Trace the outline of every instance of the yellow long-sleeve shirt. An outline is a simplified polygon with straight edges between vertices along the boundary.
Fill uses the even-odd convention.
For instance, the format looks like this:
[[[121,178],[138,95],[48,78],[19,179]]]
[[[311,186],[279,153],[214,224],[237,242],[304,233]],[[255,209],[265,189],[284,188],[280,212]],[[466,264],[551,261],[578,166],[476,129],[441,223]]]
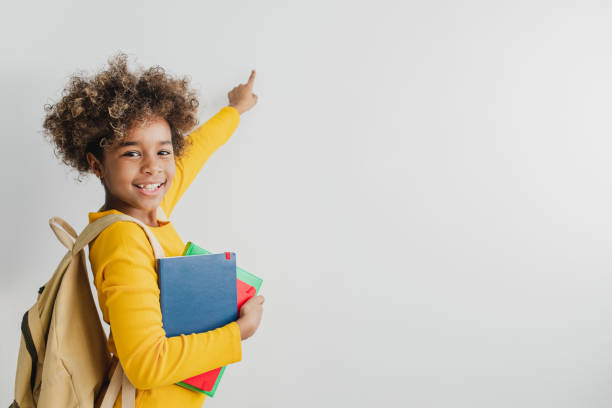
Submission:
[[[238,325],[234,322],[215,330],[203,333],[168,337],[163,329],[159,298],[158,280],[152,248],[140,226],[130,222],[117,222],[106,229],[90,245],[89,255],[101,310],[105,321],[110,324],[111,332],[108,343],[109,350],[118,357],[127,376],[136,388],[136,407],[202,407],[206,395],[175,385],[175,383],[207,371],[241,360],[241,339]],[[224,107],[221,111],[187,137],[191,144],[183,157],[176,159],[176,175],[160,205],[169,217],[176,204],[210,156],[228,140],[238,125],[240,118],[238,111],[231,107]],[[160,227],[149,227],[163,248],[166,256],[178,256],[182,254],[184,243],[170,222],[159,220]],[[116,210],[89,213],[90,224],[105,215],[121,212]],[[121,407],[120,396],[114,406]]]

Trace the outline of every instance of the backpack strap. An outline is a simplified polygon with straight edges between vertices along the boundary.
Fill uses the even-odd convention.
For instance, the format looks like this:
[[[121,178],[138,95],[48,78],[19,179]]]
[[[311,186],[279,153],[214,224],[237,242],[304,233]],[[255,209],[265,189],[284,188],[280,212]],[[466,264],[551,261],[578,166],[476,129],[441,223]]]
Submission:
[[[123,214],[109,214],[90,224],[77,236],[75,231],[66,221],[59,217],[52,217],[49,221],[50,227],[63,245],[71,251],[73,255],[76,254],[92,241],[105,229],[112,224],[119,221],[127,221],[136,223],[143,229],[153,249],[155,258],[164,258],[165,256],[163,249],[155,236],[146,225],[136,218]],[[74,241],[70,236],[75,237]],[[59,228],[62,227],[65,231]]]
[[[75,240],[78,236],[74,229],[65,221],[59,217],[52,217],[49,221],[50,226],[53,231],[62,244],[68,249],[72,249],[73,241],[70,237],[71,235]],[[60,226],[63,230],[59,228]]]
[[[77,254],[100,234],[105,229],[114,223],[120,221],[124,221],[133,222],[139,225],[145,233],[152,247],[155,259],[166,257],[164,251],[155,236],[147,226],[136,218],[123,214],[110,214],[86,226],[82,232],[77,236],[76,232],[66,221],[59,217],[54,217],[49,220],[50,227],[63,245],[69,249],[69,253],[73,256]],[[112,408],[115,401],[120,390],[122,391],[122,408],[133,408],[135,405],[135,388],[125,374],[119,361],[110,379],[109,386],[105,394],[101,403],[101,408]]]
[[[112,408],[120,391],[122,391],[121,405],[122,407],[131,408],[135,407],[135,388],[131,383],[125,374],[120,363],[119,364],[118,359],[111,377],[110,382],[103,399],[100,404],[99,408]],[[116,360],[118,358],[112,357]]]
[[[164,258],[165,256],[163,249],[152,232],[145,224],[133,217],[123,214],[109,214],[90,224],[86,227],[76,239],[72,248],[73,255],[77,253],[92,241],[106,228],[112,224],[119,221],[127,221],[136,223],[143,229],[153,249],[155,258]]]

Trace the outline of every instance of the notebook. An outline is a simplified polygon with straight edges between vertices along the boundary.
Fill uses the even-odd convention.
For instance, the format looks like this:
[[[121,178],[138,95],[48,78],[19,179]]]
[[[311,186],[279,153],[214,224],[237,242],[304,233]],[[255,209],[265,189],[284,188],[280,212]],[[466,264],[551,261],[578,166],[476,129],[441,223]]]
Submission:
[[[226,367],[221,367],[193,377],[192,377],[176,384],[213,397],[216,391],[220,381],[225,371]],[[247,300],[258,294],[260,288],[263,280],[239,267],[236,267],[236,282],[237,312]],[[183,253],[184,256],[196,256],[204,254],[210,254],[210,252],[190,242],[188,242]]]
[[[184,334],[200,333],[215,329],[236,320],[238,316],[236,308],[236,255],[232,251],[219,254],[213,254],[162,258],[157,260],[160,286],[160,302],[163,326],[168,337]]]

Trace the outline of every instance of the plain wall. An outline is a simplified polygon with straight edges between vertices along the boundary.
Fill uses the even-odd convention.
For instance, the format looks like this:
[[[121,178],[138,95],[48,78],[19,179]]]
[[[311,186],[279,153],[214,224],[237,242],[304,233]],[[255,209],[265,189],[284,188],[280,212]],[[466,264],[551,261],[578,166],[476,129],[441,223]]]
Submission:
[[[243,361],[228,368],[218,392],[204,406],[295,407],[609,407],[612,403],[611,191],[612,9],[607,1],[390,1],[90,2],[60,0],[55,2],[13,3],[0,16],[2,172],[2,242],[0,400],[11,403],[22,316],[65,252],[46,223],[51,216],[60,215],[80,230],[87,224],[87,214],[103,204],[103,190],[95,177],[76,183],[76,174],[60,164],[42,134],[43,105],[57,101],[72,72],[94,72],[121,49],[139,66],[161,65],[175,75],[189,75],[201,98],[201,124],[227,103],[227,92],[257,68],[255,87],[260,103],[244,116],[231,140],[214,154],[176,209],[172,219],[180,236],[215,251],[236,251],[239,265],[264,278],[265,312],[259,332],[243,344]]]

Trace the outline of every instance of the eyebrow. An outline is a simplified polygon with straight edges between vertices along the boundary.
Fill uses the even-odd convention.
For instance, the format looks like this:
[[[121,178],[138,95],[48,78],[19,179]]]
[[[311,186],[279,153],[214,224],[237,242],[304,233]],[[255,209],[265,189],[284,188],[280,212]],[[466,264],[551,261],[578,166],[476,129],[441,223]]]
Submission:
[[[140,144],[139,142],[131,141],[124,141],[119,144],[120,147],[129,146],[136,146]],[[158,145],[166,145],[170,144],[171,146],[172,142],[170,140],[166,140],[166,141],[159,142]]]

